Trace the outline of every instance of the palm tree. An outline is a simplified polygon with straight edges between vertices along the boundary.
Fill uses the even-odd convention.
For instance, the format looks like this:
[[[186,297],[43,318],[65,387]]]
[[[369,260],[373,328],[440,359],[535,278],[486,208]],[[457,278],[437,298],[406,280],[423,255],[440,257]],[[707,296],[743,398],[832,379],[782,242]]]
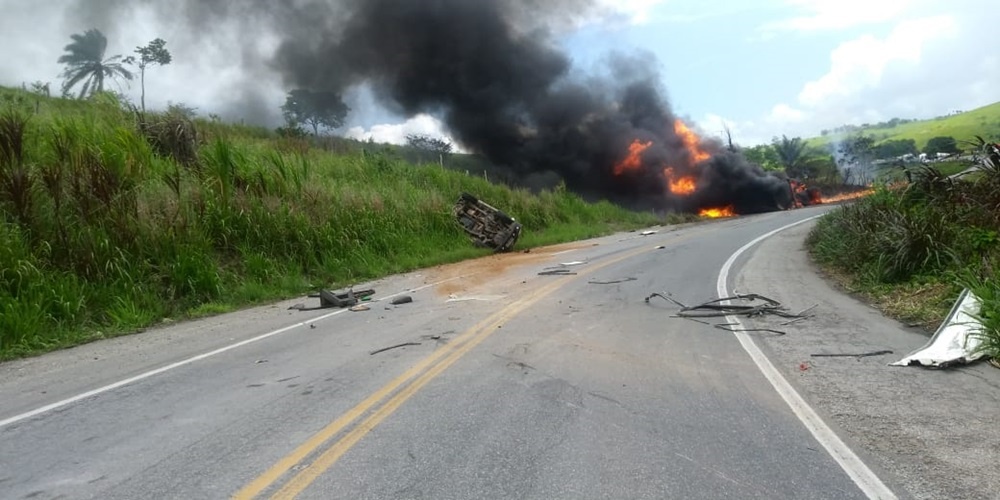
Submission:
[[[807,142],[798,137],[790,139],[783,135],[780,140],[775,137],[772,141],[772,146],[778,158],[779,163],[783,166],[787,175],[791,177],[800,177],[803,173],[803,168],[809,159],[806,150],[807,146]]]
[[[79,98],[99,92],[103,92],[105,78],[114,78],[119,76],[130,81],[134,75],[122,65],[129,61],[123,60],[121,55],[116,55],[106,59],[104,57],[107,46],[107,40],[104,34],[96,29],[90,29],[84,33],[71,35],[73,42],[65,47],[66,54],[59,58],[57,62],[66,64],[66,68],[61,77],[66,78],[62,88],[64,94],[69,94],[71,89],[79,83],[84,82],[79,94]]]

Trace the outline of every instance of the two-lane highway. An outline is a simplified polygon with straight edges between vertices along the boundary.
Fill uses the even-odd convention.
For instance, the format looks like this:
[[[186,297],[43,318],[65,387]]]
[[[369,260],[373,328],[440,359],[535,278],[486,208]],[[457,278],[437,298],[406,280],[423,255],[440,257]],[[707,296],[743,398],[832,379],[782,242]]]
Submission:
[[[697,303],[717,296],[720,272],[733,254],[761,235],[824,212],[823,207],[669,228],[647,236],[631,233],[530,252],[500,255],[378,281],[376,299],[407,290],[415,302],[396,307],[380,299],[366,312],[289,312],[286,304],[158,329],[144,334],[0,365],[0,498],[553,498],[860,498],[892,495],[834,435],[794,405],[736,335],[699,323],[671,317],[676,308],[642,300],[652,292],[669,292],[681,302]],[[549,267],[564,267],[574,274],[538,275]],[[403,343],[415,344],[375,354],[370,351]],[[744,257],[734,259],[729,276],[737,275]]]

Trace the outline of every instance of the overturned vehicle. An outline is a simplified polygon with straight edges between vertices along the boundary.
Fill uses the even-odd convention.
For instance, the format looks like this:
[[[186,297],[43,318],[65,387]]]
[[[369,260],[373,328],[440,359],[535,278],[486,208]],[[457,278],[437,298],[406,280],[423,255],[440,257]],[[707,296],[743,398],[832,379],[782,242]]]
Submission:
[[[506,252],[512,250],[521,233],[522,226],[511,217],[502,211],[490,205],[467,193],[463,193],[453,208],[453,213],[459,223],[475,245],[494,249],[495,252]]]

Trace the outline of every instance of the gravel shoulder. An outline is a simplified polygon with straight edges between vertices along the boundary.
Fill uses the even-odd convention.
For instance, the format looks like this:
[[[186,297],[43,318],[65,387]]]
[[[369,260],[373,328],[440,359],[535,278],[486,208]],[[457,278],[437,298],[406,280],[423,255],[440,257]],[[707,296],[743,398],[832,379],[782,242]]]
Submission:
[[[925,344],[930,336],[885,317],[875,309],[842,292],[822,278],[804,248],[804,241],[814,222],[783,231],[759,244],[735,280],[737,292],[761,294],[776,299],[795,312],[814,306],[812,319],[778,327],[779,319],[760,319],[756,323],[785,331],[786,336],[754,337],[757,343],[796,388],[876,472],[890,476],[882,478],[902,495],[917,498],[997,498],[1000,493],[1000,425],[1000,371],[986,363],[945,370],[932,370],[916,367],[895,367],[887,365]],[[892,349],[893,354],[868,357],[811,357],[815,353],[860,353]]]

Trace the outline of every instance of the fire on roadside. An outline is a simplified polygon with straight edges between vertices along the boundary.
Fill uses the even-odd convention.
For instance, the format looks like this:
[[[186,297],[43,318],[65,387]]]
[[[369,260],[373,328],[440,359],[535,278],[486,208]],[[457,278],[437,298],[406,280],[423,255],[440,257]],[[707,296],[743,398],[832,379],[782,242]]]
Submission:
[[[821,203],[834,203],[862,198],[870,195],[874,193],[874,189],[869,188],[864,190],[828,196],[822,196]]]
[[[698,216],[710,218],[715,218],[732,217],[737,215],[734,210],[733,206],[726,206],[728,207],[701,209]]]
[[[664,194],[694,200],[699,199],[691,197],[707,186],[699,185],[703,163],[712,158],[712,154],[703,148],[701,140],[696,133],[680,120],[675,120],[673,124],[674,140],[679,140],[686,155],[672,158],[671,164],[662,164],[658,167],[662,173]],[[791,205],[776,208],[798,208],[825,203],[834,203],[863,197],[873,193],[872,189],[842,193],[828,196],[822,194],[819,189],[810,187],[804,183],[794,179],[788,179],[788,188],[791,195]],[[644,167],[656,167],[645,163],[643,156],[654,144],[654,140],[634,139],[628,147],[628,151],[624,158],[613,166],[613,175],[618,176],[633,175],[644,172]],[[724,206],[695,207],[700,216],[712,218],[739,216],[734,205]]]

